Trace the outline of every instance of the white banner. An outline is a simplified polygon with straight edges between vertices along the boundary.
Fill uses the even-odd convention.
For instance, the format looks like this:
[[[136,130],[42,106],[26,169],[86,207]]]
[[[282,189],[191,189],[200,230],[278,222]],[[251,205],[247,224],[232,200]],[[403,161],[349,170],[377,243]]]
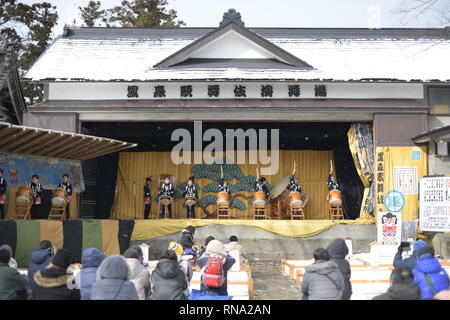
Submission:
[[[383,245],[397,246],[400,245],[401,240],[402,218],[401,212],[378,212],[377,219],[377,242]]]
[[[420,179],[420,186],[419,199],[420,203],[419,210],[419,227],[421,231],[442,232],[450,232],[450,177],[425,177]]]

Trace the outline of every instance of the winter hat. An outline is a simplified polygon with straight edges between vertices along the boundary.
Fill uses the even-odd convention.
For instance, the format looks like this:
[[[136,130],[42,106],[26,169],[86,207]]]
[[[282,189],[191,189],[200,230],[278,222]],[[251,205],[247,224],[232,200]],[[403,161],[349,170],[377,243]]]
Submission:
[[[132,259],[139,259],[139,254],[137,250],[133,248],[130,248],[126,250],[123,255],[125,257],[123,258]]]
[[[136,245],[132,247],[134,249],[138,252],[139,256],[139,257],[143,257],[143,255],[144,255],[141,247]]]
[[[69,267],[72,261],[72,256],[70,250],[62,248],[58,250],[53,258],[52,263],[54,265],[61,268],[66,269]]]
[[[182,255],[183,253],[183,247],[179,244],[175,242],[171,242],[168,249],[172,250],[178,255]]]
[[[421,248],[427,245],[427,243],[423,240],[420,239],[420,240],[414,242],[413,245],[413,252],[418,253]]]
[[[213,254],[222,255],[226,255],[223,244],[218,240],[216,240],[214,239],[209,242],[206,249],[206,254]]]
[[[10,246],[8,245],[4,245],[0,246],[0,263],[3,263],[8,264],[11,258],[12,254],[12,250]]]
[[[435,253],[434,248],[431,246],[426,245],[426,246],[423,247],[419,249],[418,253],[418,257],[422,259],[423,258],[425,258],[434,257]]]

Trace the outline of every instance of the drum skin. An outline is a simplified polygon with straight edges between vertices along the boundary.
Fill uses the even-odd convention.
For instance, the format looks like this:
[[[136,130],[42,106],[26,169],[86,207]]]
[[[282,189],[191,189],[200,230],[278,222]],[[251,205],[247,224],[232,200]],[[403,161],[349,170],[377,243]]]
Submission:
[[[328,196],[328,201],[330,205],[338,206],[342,206],[342,194],[340,190],[330,190]]]
[[[172,198],[169,196],[162,196],[161,195],[160,200],[161,205],[167,206],[171,204],[172,202]]]
[[[302,206],[303,204],[303,198],[301,193],[297,191],[290,193],[290,205],[297,205]]]
[[[260,205],[264,206],[266,203],[266,197],[264,192],[260,191],[256,192],[255,192],[253,204],[256,205]]]
[[[32,189],[26,186],[20,186],[16,192],[16,203],[20,204],[27,203],[27,204],[32,202]]]
[[[230,196],[228,192],[219,192],[217,198],[217,205],[221,205],[228,206],[230,205]]]
[[[185,204],[188,206],[192,206],[196,204],[196,198],[194,197],[186,197]]]
[[[67,202],[67,193],[64,189],[60,188],[58,188],[54,190],[52,194],[52,205],[58,206],[63,205]]]

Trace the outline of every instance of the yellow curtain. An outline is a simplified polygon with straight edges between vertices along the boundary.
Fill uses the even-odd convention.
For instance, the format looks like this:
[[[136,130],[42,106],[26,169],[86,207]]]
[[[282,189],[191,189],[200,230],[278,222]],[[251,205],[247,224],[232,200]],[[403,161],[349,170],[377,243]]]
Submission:
[[[210,225],[241,225],[256,228],[286,237],[306,237],[315,235],[325,231],[335,225],[340,224],[364,224],[368,223],[360,220],[300,220],[234,220],[200,219],[170,219],[164,220],[158,219],[156,220],[136,220],[131,238],[132,241],[144,240],[157,238],[179,232],[189,225],[196,227],[200,227]]]
[[[395,190],[400,191],[404,197],[404,206],[401,211],[403,220],[414,220],[418,218],[419,203],[418,194],[418,183],[419,179],[427,174],[426,156],[426,146],[420,147],[417,146],[413,147],[376,147],[376,208],[377,212],[385,212],[390,210],[386,206],[386,198],[391,190]],[[407,181],[403,185],[401,181]]]
[[[171,152],[121,152],[119,162],[116,194],[111,216],[120,219],[142,219],[144,215],[143,186],[145,182],[145,177],[152,176],[152,199],[151,218],[155,219],[158,215],[158,204],[156,200],[159,187],[157,179],[159,175],[166,174],[176,175],[176,186],[187,180],[191,174],[190,169],[192,165],[185,164],[177,165],[171,161]],[[294,159],[296,163],[296,175],[303,189],[310,197],[305,209],[305,215],[307,219],[328,219],[326,197],[328,192],[326,183],[329,172],[329,167],[332,156],[332,151],[301,150],[280,150],[280,166],[277,173],[265,176],[272,187],[278,183],[282,178],[292,174]],[[248,164],[249,151],[246,151],[246,164],[239,165],[243,174],[256,176],[257,164]],[[233,208],[230,213],[238,219],[249,219],[251,210],[242,211]],[[176,209],[176,218],[186,218],[186,209],[182,208],[183,200],[177,198]],[[196,179],[196,183],[202,188],[213,181],[208,179]],[[200,208],[196,208],[196,218],[206,218]],[[250,208],[246,200],[241,199],[249,210]],[[203,197],[203,193],[199,191],[199,198]],[[243,192],[248,196],[252,193]],[[214,210],[211,205],[210,212]],[[267,165],[259,165],[260,168]],[[231,181],[232,185],[237,181]]]

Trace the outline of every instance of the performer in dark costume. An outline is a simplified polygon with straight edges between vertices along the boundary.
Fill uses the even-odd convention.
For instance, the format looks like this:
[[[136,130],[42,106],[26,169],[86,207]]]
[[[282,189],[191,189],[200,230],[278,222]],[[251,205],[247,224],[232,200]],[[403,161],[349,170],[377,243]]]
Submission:
[[[330,191],[334,190],[338,190],[342,192],[342,189],[336,181],[333,175],[330,172],[329,178],[328,176],[327,182],[328,190]]]
[[[266,180],[263,176],[262,178],[256,180],[254,186],[254,192],[264,192],[267,199],[269,196],[269,189],[267,185]]]
[[[198,198],[198,191],[194,183],[194,177],[190,177],[185,188],[185,189],[182,194],[183,197],[193,197]],[[195,218],[195,204],[191,206],[187,205],[187,218],[190,219]]]
[[[67,192],[67,196],[66,215],[66,221],[69,220],[70,220],[70,208],[71,198],[73,190],[72,185],[69,180],[69,176],[68,174],[64,174],[63,177],[63,181],[59,184],[57,188],[59,188],[63,189]]]
[[[169,196],[173,198],[175,193],[175,190],[173,186],[170,182],[170,178],[166,177],[159,191],[159,197],[164,196]],[[161,216],[160,218],[165,218],[166,210],[166,206],[163,206]],[[173,216],[172,215],[172,204],[170,204],[167,206],[169,213],[169,217]]]
[[[226,192],[230,194],[231,196],[231,191],[230,187],[229,187],[227,182],[222,178],[221,178],[218,184],[219,186],[218,192]]]
[[[31,217],[33,219],[39,219],[43,218],[41,215],[41,207],[44,199],[43,198],[43,190],[42,186],[39,182],[39,178],[38,175],[33,175],[32,178],[32,182],[28,184],[28,187],[31,188],[32,192],[33,200],[33,204],[30,211]]]
[[[144,219],[148,219],[149,217],[151,206],[151,184],[152,180],[151,177],[147,177],[146,179],[146,183],[145,183],[143,188],[144,194],[144,202],[145,206],[144,211]]]
[[[6,198],[7,184],[6,180],[3,176],[3,169],[0,168],[0,220],[3,220],[5,217],[5,208]]]
[[[290,179],[289,183],[288,188],[291,192],[298,192],[302,193],[302,189],[300,185],[299,185],[297,180],[295,176],[291,176]]]

